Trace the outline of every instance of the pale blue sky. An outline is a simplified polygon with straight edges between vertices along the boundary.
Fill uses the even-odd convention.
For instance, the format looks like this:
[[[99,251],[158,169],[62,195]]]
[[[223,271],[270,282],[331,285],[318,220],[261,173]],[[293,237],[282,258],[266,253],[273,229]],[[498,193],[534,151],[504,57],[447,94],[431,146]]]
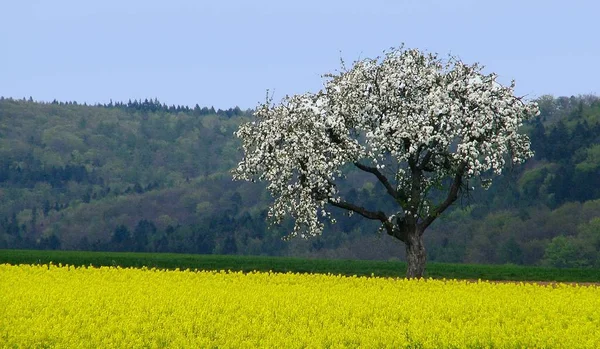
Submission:
[[[92,103],[156,97],[167,104],[213,106],[224,109],[231,107],[252,108],[264,99],[266,89],[274,90],[276,101],[287,94],[315,91],[322,87],[321,74],[338,69],[340,56],[350,62],[358,58],[378,56],[384,49],[401,44],[445,55],[451,53],[470,63],[477,61],[486,66],[486,71],[499,73],[502,84],[516,79],[518,94],[533,98],[546,94],[557,96],[600,93],[600,1],[459,0],[445,1],[424,0],[316,1],[242,1],[226,0],[210,1],[172,0],[168,1],[116,0],[89,1],[77,0],[7,0],[0,2],[0,95],[15,98],[30,97],[43,101],[60,100]]]

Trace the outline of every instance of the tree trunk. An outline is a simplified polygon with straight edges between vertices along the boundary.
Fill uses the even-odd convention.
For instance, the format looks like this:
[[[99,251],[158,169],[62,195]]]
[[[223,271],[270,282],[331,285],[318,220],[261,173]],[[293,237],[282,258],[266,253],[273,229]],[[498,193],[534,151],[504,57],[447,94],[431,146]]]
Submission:
[[[406,278],[421,278],[424,276],[426,261],[426,253],[423,240],[422,233],[420,230],[415,228],[409,231],[405,242],[406,248],[407,269]]]

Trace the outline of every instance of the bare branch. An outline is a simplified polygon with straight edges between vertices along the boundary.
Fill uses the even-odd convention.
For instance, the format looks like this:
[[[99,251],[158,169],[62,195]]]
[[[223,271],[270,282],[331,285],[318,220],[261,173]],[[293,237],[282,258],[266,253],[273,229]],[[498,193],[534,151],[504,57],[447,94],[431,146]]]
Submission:
[[[433,151],[429,150],[425,155],[422,160],[420,164],[418,164],[418,169],[423,170],[427,170],[427,166],[429,163],[433,155]]]
[[[329,199],[328,203],[333,206],[354,212],[361,215],[366,218],[374,220],[378,220],[384,223],[388,222],[388,217],[381,211],[370,211],[364,208],[347,202],[341,201],[337,202]]]
[[[361,215],[366,218],[374,220],[379,220],[382,224],[382,225],[386,230],[388,235],[395,237],[403,242],[406,241],[406,232],[401,229],[405,225],[397,226],[391,222],[384,212],[380,211],[369,211],[364,208],[347,202],[341,201],[337,202],[329,199],[328,203],[333,206],[357,213]]]
[[[354,165],[363,171],[371,173],[375,175],[379,181],[383,184],[387,191],[389,195],[391,195],[397,202],[400,198],[402,200],[406,200],[406,197],[402,193],[397,191],[391,184],[385,175],[382,174],[377,168],[364,165],[358,162],[354,162]]]
[[[452,184],[450,188],[446,199],[427,216],[421,224],[421,231],[423,231],[443,212],[455,201],[457,200],[459,191],[461,186],[463,177],[465,170],[466,165],[463,163],[458,169],[456,173]]]

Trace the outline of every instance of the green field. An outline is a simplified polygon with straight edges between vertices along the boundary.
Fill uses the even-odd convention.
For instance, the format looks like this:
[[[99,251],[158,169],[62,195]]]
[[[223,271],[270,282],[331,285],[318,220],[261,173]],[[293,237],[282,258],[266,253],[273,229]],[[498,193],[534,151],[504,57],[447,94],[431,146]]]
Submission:
[[[110,252],[18,250],[0,250],[0,263],[19,264],[35,264],[60,263],[69,265],[139,267],[174,269],[222,270],[247,271],[257,270],[262,271],[341,274],[345,275],[399,277],[404,277],[406,264],[398,261],[331,260],[302,259],[296,258],[252,256],[174,254],[170,253],[132,253]],[[600,269],[564,269],[508,265],[484,265],[462,264],[428,263],[426,276],[433,278],[532,281],[593,282],[600,282]]]

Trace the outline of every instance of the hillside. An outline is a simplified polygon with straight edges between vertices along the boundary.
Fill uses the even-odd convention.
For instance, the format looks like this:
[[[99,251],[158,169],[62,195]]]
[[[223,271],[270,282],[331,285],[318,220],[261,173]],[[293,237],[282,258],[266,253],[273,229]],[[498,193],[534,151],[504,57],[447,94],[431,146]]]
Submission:
[[[271,200],[263,185],[232,181],[229,172],[241,157],[238,140],[232,135],[238,126],[252,118],[251,112],[235,108],[224,111],[211,108],[168,107],[155,100],[92,106],[56,102],[48,103],[0,98],[0,248],[23,248],[282,255],[317,257],[374,259],[401,258],[403,248],[399,243],[376,235],[376,225],[356,217],[338,216],[338,224],[327,226],[323,236],[310,240],[281,240],[291,226],[289,221],[279,227],[267,228],[266,209]],[[433,225],[426,235],[429,257],[431,261],[530,264],[565,266],[600,266],[600,99],[592,96],[554,98],[545,96],[539,99],[542,116],[523,130],[530,134],[536,156],[525,164],[506,172],[488,191],[476,190],[470,202],[460,203]],[[348,192],[367,205],[377,203],[382,188],[359,174],[351,174],[347,180],[356,189]]]

